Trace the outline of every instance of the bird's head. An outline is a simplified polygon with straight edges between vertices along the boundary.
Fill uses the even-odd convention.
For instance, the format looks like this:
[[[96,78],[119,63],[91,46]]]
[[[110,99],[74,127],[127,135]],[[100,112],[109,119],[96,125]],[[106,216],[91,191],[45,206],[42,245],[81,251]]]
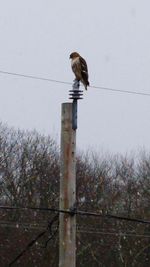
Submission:
[[[72,52],[70,55],[70,59],[73,59],[80,56],[79,53],[75,52]]]

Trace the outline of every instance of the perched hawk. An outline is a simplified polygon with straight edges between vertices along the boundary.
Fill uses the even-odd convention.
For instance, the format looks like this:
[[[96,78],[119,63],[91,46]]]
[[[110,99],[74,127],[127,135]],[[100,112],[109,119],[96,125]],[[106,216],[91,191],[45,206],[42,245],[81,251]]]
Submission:
[[[88,71],[87,64],[84,58],[83,58],[76,52],[74,52],[70,54],[70,59],[72,60],[71,63],[72,69],[74,73],[77,80],[82,82],[86,90],[87,90],[87,86],[89,86],[88,75]]]

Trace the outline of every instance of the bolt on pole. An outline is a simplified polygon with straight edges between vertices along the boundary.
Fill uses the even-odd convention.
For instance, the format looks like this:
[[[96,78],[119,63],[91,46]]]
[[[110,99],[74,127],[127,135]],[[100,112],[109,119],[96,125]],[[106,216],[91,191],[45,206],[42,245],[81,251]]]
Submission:
[[[63,103],[61,113],[61,151],[60,160],[61,164],[60,171],[60,194],[59,209],[70,210],[70,213],[60,213],[59,218],[59,267],[76,267],[76,216],[73,212],[76,208],[76,140],[77,118],[77,100],[81,99],[82,93],[79,89],[79,82],[75,80],[73,86],[73,90],[69,91],[70,98],[74,101],[71,103]]]

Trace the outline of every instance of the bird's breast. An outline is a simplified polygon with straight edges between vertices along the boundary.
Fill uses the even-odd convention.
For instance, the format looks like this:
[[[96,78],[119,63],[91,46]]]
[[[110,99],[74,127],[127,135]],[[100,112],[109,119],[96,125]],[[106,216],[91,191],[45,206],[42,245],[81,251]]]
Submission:
[[[79,57],[75,57],[77,58],[72,59],[71,65],[72,67],[77,64],[79,63]]]

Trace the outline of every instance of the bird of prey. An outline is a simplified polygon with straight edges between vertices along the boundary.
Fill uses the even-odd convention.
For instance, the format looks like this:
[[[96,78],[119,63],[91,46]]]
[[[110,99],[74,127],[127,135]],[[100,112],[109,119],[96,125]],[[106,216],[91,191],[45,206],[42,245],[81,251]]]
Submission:
[[[77,80],[82,82],[86,90],[87,90],[87,86],[89,86],[88,75],[88,71],[87,64],[84,58],[81,57],[79,53],[75,52],[74,52],[70,54],[71,63],[72,69],[75,75],[76,79]]]

